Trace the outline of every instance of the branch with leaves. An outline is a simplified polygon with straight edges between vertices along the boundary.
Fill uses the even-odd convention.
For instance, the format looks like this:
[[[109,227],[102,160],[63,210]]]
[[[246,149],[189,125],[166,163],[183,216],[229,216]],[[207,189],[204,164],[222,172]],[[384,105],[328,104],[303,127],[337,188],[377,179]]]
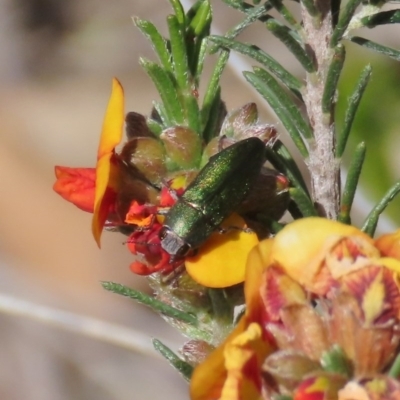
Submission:
[[[373,71],[369,64],[362,69],[342,117],[336,113],[339,80],[346,63],[347,40],[398,60],[400,52],[352,34],[356,29],[400,22],[400,10],[381,11],[386,2],[351,0],[344,5],[337,0],[328,1],[300,0],[296,13],[282,0],[244,2],[232,0],[223,1],[245,16],[223,36],[211,35],[212,11],[209,0],[198,0],[186,13],[179,0],[169,0],[174,13],[167,17],[168,37],[164,37],[151,22],[134,17],[134,23],[150,42],[158,58],[158,63],[141,58],[140,62],[160,94],[148,117],[130,111],[125,117],[122,85],[115,80],[101,135],[96,169],[56,168],[56,191],[86,211],[93,212],[93,231],[98,244],[104,226],[126,234],[128,248],[136,257],[130,268],[135,273],[147,276],[154,293],[153,297],[116,283],[103,282],[104,288],[148,306],[189,338],[178,355],[155,339],[155,348],[191,383],[191,399],[319,399],[388,398],[400,396],[396,357],[399,351],[400,243],[398,231],[373,240],[379,217],[400,190],[398,181],[368,215],[361,229],[351,226],[351,211],[366,153],[364,140],[356,145],[343,189],[340,180],[341,165],[356,114]],[[257,107],[253,102],[228,113],[219,80],[233,50],[259,63],[250,71],[242,71],[247,82],[265,99],[288,134],[309,173],[310,183],[302,176],[301,167],[278,136],[276,126],[259,122]],[[264,49],[238,40],[239,34],[254,23],[260,23],[295,57],[305,77],[297,77],[269,54],[267,44]],[[203,94],[200,89],[207,54],[220,53]],[[119,153],[115,149],[120,142],[125,118],[127,139]],[[91,204],[81,187],[93,187]],[[354,386],[365,397],[351,397]],[[376,387],[386,389],[377,394]],[[340,130],[338,120],[344,121]]]

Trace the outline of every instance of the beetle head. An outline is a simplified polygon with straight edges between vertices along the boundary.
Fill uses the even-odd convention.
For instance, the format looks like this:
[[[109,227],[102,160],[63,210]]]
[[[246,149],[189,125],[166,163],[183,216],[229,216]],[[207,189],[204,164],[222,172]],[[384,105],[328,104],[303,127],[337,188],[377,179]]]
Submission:
[[[164,226],[159,233],[159,237],[161,242],[161,246],[165,251],[171,255],[173,259],[181,258],[187,255],[191,251],[191,246],[186,242],[179,236],[168,227]]]

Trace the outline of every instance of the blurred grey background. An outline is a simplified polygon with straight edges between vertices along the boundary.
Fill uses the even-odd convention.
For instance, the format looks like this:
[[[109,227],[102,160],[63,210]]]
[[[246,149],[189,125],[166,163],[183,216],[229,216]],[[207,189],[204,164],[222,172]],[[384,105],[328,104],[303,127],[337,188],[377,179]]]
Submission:
[[[130,301],[104,291],[99,281],[114,281],[147,291],[146,281],[131,274],[128,267],[133,257],[123,245],[124,236],[107,233],[103,235],[101,251],[97,248],[90,231],[91,215],[82,212],[52,192],[55,164],[76,167],[94,167],[100,130],[113,75],[121,79],[126,95],[126,109],[148,114],[156,93],[149,79],[138,65],[138,57],[145,56],[154,59],[150,46],[134,27],[131,20],[132,15],[151,20],[165,33],[165,16],[172,11],[167,0],[132,1],[76,0],[61,2],[54,0],[1,0],[0,5],[0,174],[1,179],[0,270],[0,292],[39,304],[98,318],[140,331],[149,337],[157,337],[176,350],[184,340],[158,317]],[[0,400],[32,400],[187,399],[187,386],[165,361],[149,354],[145,355],[46,325],[30,319],[0,313]],[[372,57],[377,69],[363,111],[365,118],[357,120],[357,135],[371,142],[381,153],[368,153],[372,164],[363,176],[369,198],[379,197],[399,175],[398,151],[399,133],[400,70],[398,65],[381,57]],[[235,68],[240,69],[239,61],[225,71],[222,92],[230,109],[252,101],[258,102],[264,122],[277,123],[277,119],[237,75]],[[294,72],[300,73],[296,61],[258,24],[246,31],[241,40],[254,42],[272,53]],[[219,1],[214,1],[215,31],[224,32],[240,19],[240,15]],[[352,56],[342,84],[346,96],[353,86],[355,77],[371,53],[359,51]],[[400,49],[398,27],[380,28],[374,38]],[[375,131],[367,135],[368,126]],[[380,98],[390,98],[382,104]]]

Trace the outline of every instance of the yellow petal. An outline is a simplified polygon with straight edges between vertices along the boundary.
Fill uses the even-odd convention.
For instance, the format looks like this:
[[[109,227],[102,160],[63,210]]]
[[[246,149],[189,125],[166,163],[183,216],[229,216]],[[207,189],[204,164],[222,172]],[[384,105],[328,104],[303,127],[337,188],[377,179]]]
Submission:
[[[248,257],[246,267],[245,290],[245,297],[247,306],[247,310],[251,310],[254,304],[260,303],[260,296],[259,294],[263,271],[269,266],[269,258],[273,243],[273,239],[266,239],[261,242],[251,250]]]
[[[271,262],[276,262],[284,268],[288,275],[301,284],[309,288],[313,286],[313,280],[318,273],[322,262],[327,253],[340,237],[353,236],[351,235],[363,237],[368,242],[373,243],[372,239],[358,229],[352,226],[343,224],[335,221],[317,217],[310,217],[297,220],[289,224],[275,236],[271,256]]]
[[[118,169],[116,165],[112,163],[112,159],[115,147],[120,143],[123,134],[124,116],[124,96],[123,89],[118,80],[114,78],[112,86],[112,93],[107,108],[103,124],[98,151],[96,170],[96,183],[94,212],[92,222],[92,233],[99,247],[100,247],[100,239],[102,230],[106,220],[110,201],[110,191],[117,191],[118,181]]]
[[[245,277],[245,269],[247,257],[252,248],[258,243],[257,235],[253,232],[244,232],[245,224],[244,220],[234,213],[221,226],[227,229],[226,233],[213,233],[209,239],[199,250],[197,255],[186,259],[185,263],[188,274],[197,282],[207,287],[216,288],[228,287],[243,282]],[[234,226],[234,230],[229,228]]]

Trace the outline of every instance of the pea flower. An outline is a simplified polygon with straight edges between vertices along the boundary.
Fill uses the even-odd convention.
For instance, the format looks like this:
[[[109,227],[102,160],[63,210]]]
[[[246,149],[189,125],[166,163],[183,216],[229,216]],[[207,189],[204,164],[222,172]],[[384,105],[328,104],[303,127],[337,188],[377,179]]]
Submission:
[[[215,137],[207,146],[203,145],[199,135],[188,127],[178,126],[167,127],[158,136],[151,132],[143,115],[132,112],[125,116],[123,88],[118,80],[114,78],[110,98],[104,119],[97,155],[96,168],[80,168],[56,167],[57,181],[53,187],[56,192],[82,209],[93,213],[92,232],[95,240],[100,248],[101,233],[105,227],[120,231],[128,236],[127,247],[137,258],[129,267],[135,274],[148,275],[159,272],[167,274],[184,264],[189,275],[197,282],[205,286],[218,288],[231,286],[243,282],[247,253],[259,242],[255,232],[249,232],[244,215],[254,215],[264,210],[271,210],[279,218],[286,208],[288,199],[287,192],[289,183],[286,177],[272,170],[267,170],[258,177],[259,189],[249,196],[241,207],[242,216],[234,215],[221,226],[228,232],[224,234],[216,233],[197,251],[181,259],[173,259],[161,246],[159,235],[163,222],[163,215],[174,204],[210,157],[220,150],[244,138],[256,136],[267,142],[274,137],[275,131],[271,125],[256,125],[257,108],[253,103],[228,115],[219,136]],[[122,140],[125,121],[127,138],[120,151],[116,151]],[[260,197],[267,200],[259,201]]]
[[[396,360],[400,342],[400,251],[400,232],[385,235],[375,240],[354,227],[326,219],[314,217],[298,220],[288,225],[273,238],[262,241],[250,252],[247,262],[245,286],[246,310],[236,327],[220,346],[215,350],[195,369],[191,383],[191,400],[258,400],[273,399],[282,396],[295,400],[379,400],[400,398],[399,372]]]

